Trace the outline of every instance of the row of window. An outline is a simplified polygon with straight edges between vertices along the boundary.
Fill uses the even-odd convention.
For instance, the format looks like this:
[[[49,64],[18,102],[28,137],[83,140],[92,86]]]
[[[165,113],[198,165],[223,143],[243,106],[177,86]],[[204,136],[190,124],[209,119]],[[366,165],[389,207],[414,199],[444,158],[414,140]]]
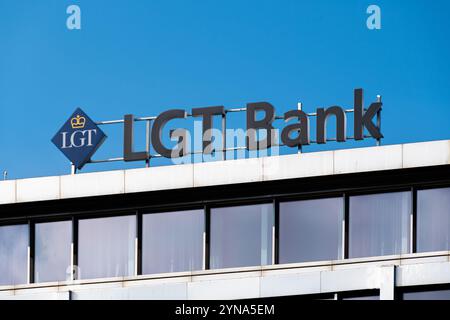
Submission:
[[[17,225],[0,226],[0,285],[28,283],[33,276],[35,282],[61,281],[71,279],[74,269],[77,279],[86,279],[197,270],[209,267],[210,269],[329,260],[408,253],[412,251],[411,244],[413,211],[412,192],[393,192],[349,197],[347,206],[343,197],[285,202],[281,202],[276,209],[273,203],[217,208],[211,208],[208,218],[205,210],[194,210],[143,214],[141,219],[134,215]],[[415,222],[417,235],[415,239],[416,252],[448,250],[450,230],[450,188],[418,190]],[[138,260],[137,243],[141,243],[142,253]],[[275,222],[275,210],[279,211],[279,221]],[[275,247],[278,252],[275,258]],[[73,237],[74,229],[77,234]]]

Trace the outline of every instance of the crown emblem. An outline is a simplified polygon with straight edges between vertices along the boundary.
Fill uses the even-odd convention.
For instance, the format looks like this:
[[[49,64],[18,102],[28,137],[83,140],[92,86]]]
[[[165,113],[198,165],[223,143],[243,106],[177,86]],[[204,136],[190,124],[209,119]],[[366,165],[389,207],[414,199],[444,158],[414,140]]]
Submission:
[[[77,115],[77,116],[71,119],[71,125],[73,129],[80,129],[84,128],[86,120],[85,118],[80,116],[81,115]]]

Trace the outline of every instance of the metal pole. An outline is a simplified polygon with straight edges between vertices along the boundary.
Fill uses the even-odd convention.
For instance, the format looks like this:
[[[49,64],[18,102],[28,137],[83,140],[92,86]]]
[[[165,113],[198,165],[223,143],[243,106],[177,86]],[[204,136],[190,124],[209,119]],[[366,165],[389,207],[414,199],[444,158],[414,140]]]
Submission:
[[[7,180],[8,173],[6,169],[4,172],[3,170],[3,180]]]
[[[150,124],[151,120],[149,119],[147,120],[146,121],[146,151],[147,155],[148,155],[146,160],[145,161],[147,169],[149,166],[150,168]]]
[[[76,173],[76,168],[74,164],[72,162],[71,165],[71,175],[75,175]]]
[[[301,154],[302,152],[302,146],[300,143],[298,146],[298,154]],[[300,101],[297,105],[298,110],[301,111],[302,111],[302,104]]]
[[[226,143],[226,110],[225,112],[222,116],[222,142],[223,156],[223,160],[226,160],[227,155],[226,154],[226,148],[227,150]]]
[[[381,108],[377,113],[377,127],[381,134]],[[380,103],[382,102],[382,97],[381,95],[377,95],[377,102]],[[377,146],[381,146],[381,138],[380,138],[378,139],[377,140]]]

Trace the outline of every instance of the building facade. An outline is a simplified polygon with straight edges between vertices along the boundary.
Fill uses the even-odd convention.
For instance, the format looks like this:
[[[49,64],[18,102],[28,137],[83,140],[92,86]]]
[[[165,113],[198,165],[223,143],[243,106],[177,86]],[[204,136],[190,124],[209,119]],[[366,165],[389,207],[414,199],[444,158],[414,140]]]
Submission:
[[[450,299],[450,141],[429,142],[202,163],[5,181],[0,182],[0,299],[250,299],[270,297],[296,296],[300,299]]]

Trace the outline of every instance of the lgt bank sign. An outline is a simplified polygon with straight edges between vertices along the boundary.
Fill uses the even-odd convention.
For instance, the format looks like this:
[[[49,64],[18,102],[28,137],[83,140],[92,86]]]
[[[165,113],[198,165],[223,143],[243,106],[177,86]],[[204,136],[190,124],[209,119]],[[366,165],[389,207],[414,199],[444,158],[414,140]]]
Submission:
[[[274,121],[278,118],[282,118],[285,124],[281,131],[281,145],[291,147],[298,147],[314,143],[323,144],[327,142],[327,122],[330,117],[334,117],[336,121],[336,130],[335,141],[344,143],[347,139],[347,112],[353,112],[353,140],[364,140],[366,130],[370,137],[379,140],[383,137],[379,123],[374,123],[374,119],[380,116],[382,109],[382,102],[378,100],[365,107],[363,100],[363,89],[355,89],[354,94],[354,106],[350,111],[336,105],[325,108],[318,108],[314,114],[308,114],[302,110],[296,109],[285,112],[282,117],[275,117],[275,107],[267,102],[248,103],[245,109],[246,115],[245,146],[247,150],[263,150],[279,145],[278,136],[279,129],[274,127]],[[175,130],[170,130],[168,138],[177,141],[176,146],[168,146],[164,143],[163,135],[164,129],[170,121],[177,119],[185,119],[189,117],[201,118],[202,122],[201,132],[202,150],[203,155],[225,150],[227,146],[213,147],[213,143],[222,140],[214,135],[213,121],[214,117],[221,116],[225,124],[227,112],[224,106],[212,106],[192,109],[190,115],[185,109],[173,109],[164,112],[152,120],[149,141],[158,155],[167,158],[180,158],[190,154],[191,135],[187,129],[180,128]],[[53,138],[53,142],[78,169],[82,168],[90,159],[106,138],[103,132],[81,109],[77,109]],[[123,161],[137,161],[148,160],[151,156],[148,150],[142,151],[135,151],[133,147],[134,125],[135,119],[133,115],[127,114],[122,121],[124,125],[123,138]],[[310,119],[312,115],[316,118],[316,126],[315,142],[310,139]],[[264,138],[258,133],[265,132]],[[219,134],[226,136],[224,132]]]

